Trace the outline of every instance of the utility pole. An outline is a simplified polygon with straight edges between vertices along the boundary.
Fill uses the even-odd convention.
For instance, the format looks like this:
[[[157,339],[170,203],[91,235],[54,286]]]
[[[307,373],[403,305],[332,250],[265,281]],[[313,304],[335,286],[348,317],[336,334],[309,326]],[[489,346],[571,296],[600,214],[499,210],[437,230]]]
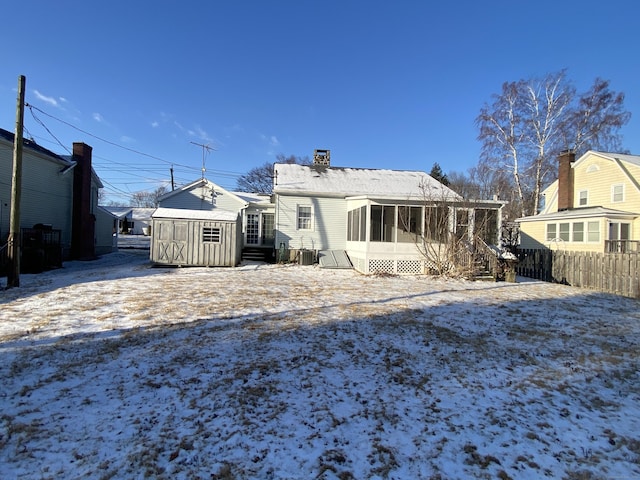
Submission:
[[[216,150],[208,145],[196,143],[197,142],[189,142],[191,143],[198,146],[202,147],[203,152],[202,159],[202,177],[204,180],[205,174],[205,152],[209,153],[207,152],[214,150]]]
[[[172,164],[170,168],[171,180],[171,190],[173,191],[175,190],[174,173],[173,165]]]
[[[22,75],[18,77],[18,92],[14,141],[11,196],[10,217],[10,226],[8,240],[8,253],[9,269],[7,275],[7,288],[15,287],[19,287],[20,261],[21,248],[20,243],[20,207],[22,180],[23,125],[24,119],[24,105],[26,77]]]

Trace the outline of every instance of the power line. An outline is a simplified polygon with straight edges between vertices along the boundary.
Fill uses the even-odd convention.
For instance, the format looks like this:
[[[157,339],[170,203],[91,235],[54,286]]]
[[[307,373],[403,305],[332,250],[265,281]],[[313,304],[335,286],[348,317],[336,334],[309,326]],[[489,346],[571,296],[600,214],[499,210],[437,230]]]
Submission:
[[[84,130],[72,124],[45,112],[42,110],[28,103],[26,105],[30,110],[34,109],[41,113],[82,133],[105,143],[131,152],[143,156],[169,164],[175,164],[175,163],[150,154],[145,153],[119,144],[105,139]],[[186,168],[194,168],[187,165],[176,164]]]
[[[124,146],[91,133],[55,116],[50,114],[35,106],[25,103],[35,121],[46,130],[49,135],[56,141],[54,142],[44,138],[38,137],[47,142],[57,144],[70,154],[69,150],[52,132],[45,124],[34,112],[35,110],[43,115],[55,120],[97,140],[133,153],[145,157],[185,169],[187,172],[197,170],[197,168],[188,165],[171,162],[162,158],[134,149]],[[115,161],[105,157],[94,155],[94,158],[104,160],[113,164],[123,166],[132,169],[137,172],[144,171],[153,172],[162,171],[166,168],[155,167],[138,166]],[[232,179],[236,179],[245,174],[242,173],[220,170],[210,170],[209,173],[218,177],[224,177]],[[103,184],[107,185],[114,191],[116,195],[123,195],[130,197],[136,192],[127,192],[118,188],[113,184],[101,178]],[[214,149],[208,145],[199,144],[195,142],[189,142],[203,148],[202,171],[203,179],[205,170],[205,154]],[[143,176],[128,172],[123,169],[111,169],[127,175],[143,178]],[[165,178],[157,180],[153,179],[148,179],[149,182],[165,183],[168,181]],[[180,183],[187,184],[192,180],[181,179]],[[233,188],[226,185],[220,185],[227,189],[233,190]],[[130,183],[122,182],[125,186]],[[97,161],[95,165],[100,165]]]

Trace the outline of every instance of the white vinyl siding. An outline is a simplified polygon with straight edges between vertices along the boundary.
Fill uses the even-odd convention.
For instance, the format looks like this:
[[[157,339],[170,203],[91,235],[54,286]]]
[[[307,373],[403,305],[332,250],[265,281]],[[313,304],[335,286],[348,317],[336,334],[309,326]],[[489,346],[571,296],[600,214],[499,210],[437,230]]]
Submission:
[[[312,198],[301,196],[277,195],[275,200],[276,206],[276,216],[275,220],[276,238],[275,245],[277,249],[283,242],[287,248],[295,249],[304,248],[319,250],[329,249],[342,250],[346,249],[347,221],[346,200],[339,198],[316,197]],[[298,205],[312,205],[313,230],[298,230],[297,225]]]
[[[208,184],[203,186],[197,186],[175,194],[161,201],[161,207],[200,210],[208,210],[219,209],[237,212],[241,210],[246,204],[231,193],[216,187],[215,185]]]

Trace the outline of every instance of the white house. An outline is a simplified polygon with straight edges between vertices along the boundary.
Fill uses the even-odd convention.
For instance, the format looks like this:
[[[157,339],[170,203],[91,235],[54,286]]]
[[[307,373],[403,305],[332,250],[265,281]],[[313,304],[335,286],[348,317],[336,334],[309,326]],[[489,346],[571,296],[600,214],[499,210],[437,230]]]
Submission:
[[[283,251],[312,251],[318,255],[321,263],[324,257],[331,259],[340,258],[340,253],[344,251],[355,268],[364,273],[424,273],[432,268],[421,250],[421,242],[444,242],[443,232],[438,230],[434,219],[441,217],[447,220],[447,233],[470,241],[479,234],[487,243],[497,244],[500,229],[502,201],[469,202],[424,172],[334,167],[330,165],[330,151],[315,151],[314,165],[274,164],[275,241],[276,248]]]

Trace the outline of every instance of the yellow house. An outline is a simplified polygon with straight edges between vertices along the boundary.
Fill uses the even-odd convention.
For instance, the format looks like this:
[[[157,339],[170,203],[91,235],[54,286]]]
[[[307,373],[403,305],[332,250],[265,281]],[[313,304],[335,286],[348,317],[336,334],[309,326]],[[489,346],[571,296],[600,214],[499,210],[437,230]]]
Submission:
[[[614,253],[636,252],[640,250],[640,156],[588,151],[577,160],[572,152],[565,152],[559,156],[558,179],[543,191],[545,206],[539,214],[517,219],[520,226],[520,249],[536,249],[545,248],[572,251],[588,251]]]

